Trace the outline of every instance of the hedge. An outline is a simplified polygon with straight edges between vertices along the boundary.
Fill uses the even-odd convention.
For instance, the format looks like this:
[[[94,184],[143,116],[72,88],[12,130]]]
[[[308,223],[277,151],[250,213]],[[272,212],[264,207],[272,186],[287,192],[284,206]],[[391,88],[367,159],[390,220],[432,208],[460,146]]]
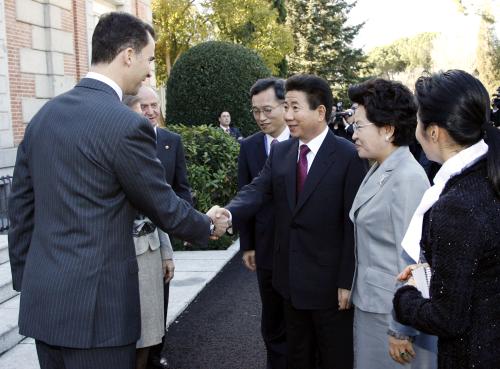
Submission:
[[[192,188],[194,201],[196,209],[205,213],[214,205],[225,206],[237,192],[237,159],[239,152],[239,145],[236,140],[219,129],[205,125],[191,127],[184,125],[169,125],[168,129],[181,135],[186,157],[188,175],[188,179]],[[226,249],[236,237],[225,236],[216,241],[209,241],[208,249]],[[174,242],[174,249],[178,250],[185,249],[184,245],[179,242]],[[192,245],[187,248],[192,249]]]
[[[245,136],[255,132],[257,127],[250,112],[250,103],[249,90],[258,78],[270,77],[271,73],[262,60],[255,52],[242,46],[224,42],[212,41],[200,44],[190,49],[182,55],[172,68],[167,84],[166,118],[168,123],[173,122],[193,126],[203,124],[218,126],[218,116],[221,111],[229,111],[234,125],[241,130]]]

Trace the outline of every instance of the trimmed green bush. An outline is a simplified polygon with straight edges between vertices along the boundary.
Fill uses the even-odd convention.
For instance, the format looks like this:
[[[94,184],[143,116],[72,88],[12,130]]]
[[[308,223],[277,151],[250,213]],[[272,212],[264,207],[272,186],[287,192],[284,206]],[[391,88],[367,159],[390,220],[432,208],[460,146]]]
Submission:
[[[167,99],[166,110],[167,122],[180,123],[191,126],[203,124],[218,126],[218,116],[221,111],[230,111],[232,123],[246,136],[256,131],[256,126],[250,111],[249,89],[257,79],[268,77],[272,74],[262,60],[255,52],[242,46],[224,42],[212,41],[200,44],[190,49],[182,55],[172,68],[167,84]]]
[[[237,192],[237,159],[239,152],[239,144],[230,136],[219,129],[205,125],[193,127],[182,125],[169,125],[168,129],[181,135],[186,157],[188,177],[192,190],[196,209],[202,212],[206,212],[214,205],[225,206]],[[226,249],[236,237],[223,236],[218,240],[209,242],[208,249]],[[174,242],[174,250],[187,249],[179,242]],[[193,245],[186,248],[193,249]]]

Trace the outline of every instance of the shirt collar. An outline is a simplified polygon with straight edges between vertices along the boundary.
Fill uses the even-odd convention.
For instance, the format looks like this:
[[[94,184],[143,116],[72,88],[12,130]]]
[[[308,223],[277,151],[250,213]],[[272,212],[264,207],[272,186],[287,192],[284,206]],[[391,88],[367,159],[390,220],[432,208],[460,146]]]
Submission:
[[[117,94],[120,100],[121,101],[123,97],[123,93],[122,90],[117,83],[110,78],[106,76],[96,72],[88,72],[85,78],[89,78],[97,80],[106,84],[112,88]]]
[[[319,149],[327,135],[329,130],[328,126],[325,126],[324,131],[311,140],[306,144],[312,153],[316,155],[319,150]],[[301,145],[305,144],[302,140],[299,140],[299,149]]]
[[[488,152],[488,145],[483,141],[485,140],[481,140],[473,145],[461,151],[446,161],[439,170],[434,178],[434,183],[436,184],[445,185],[449,178],[460,172],[465,168],[473,164],[478,161],[478,159]]]
[[[290,132],[288,126],[285,126],[285,128],[279,136],[275,138],[268,134],[266,134],[266,138],[269,145],[274,139],[277,139],[279,143],[280,142],[287,140],[290,136]]]

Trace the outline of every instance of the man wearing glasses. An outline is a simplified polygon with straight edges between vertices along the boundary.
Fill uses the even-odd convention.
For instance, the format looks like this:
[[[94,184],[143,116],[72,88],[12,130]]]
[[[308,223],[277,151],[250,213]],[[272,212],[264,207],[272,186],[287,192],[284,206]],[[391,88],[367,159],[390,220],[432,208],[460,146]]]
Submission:
[[[283,301],[281,297],[272,286],[273,249],[274,235],[274,217],[271,203],[268,203],[251,219],[240,227],[240,247],[243,251],[243,260],[246,267],[252,271],[256,271],[262,304],[261,331],[267,351],[267,369],[286,369],[286,345]],[[284,119],[284,80],[273,78],[259,79],[252,87],[250,91],[252,106],[251,111],[261,131],[254,134],[241,142],[240,152],[238,162],[238,184],[240,189],[251,182],[253,178],[257,176],[263,167],[273,145],[289,138],[290,133]]]

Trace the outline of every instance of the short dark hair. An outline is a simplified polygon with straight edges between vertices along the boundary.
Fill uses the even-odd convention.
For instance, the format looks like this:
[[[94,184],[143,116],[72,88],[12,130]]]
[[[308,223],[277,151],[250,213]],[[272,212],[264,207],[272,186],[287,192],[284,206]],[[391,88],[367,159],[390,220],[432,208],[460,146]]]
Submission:
[[[218,117],[219,119],[224,112],[228,112],[229,115],[231,113],[227,110],[221,110],[218,115]]]
[[[111,12],[101,16],[92,36],[92,59],[91,64],[94,65],[101,63],[110,63],[124,49],[130,47],[137,53],[141,52],[144,47],[148,44],[149,40],[148,35],[150,35],[154,40],[155,36],[154,28],[133,15],[123,12]]]
[[[275,95],[278,100],[284,100],[285,96],[285,80],[272,77],[270,78],[266,78],[257,80],[250,90],[250,98],[270,88],[274,88]]]
[[[417,122],[417,107],[414,96],[410,90],[400,82],[386,80],[381,78],[374,78],[349,87],[348,94],[351,101],[357,103],[365,108],[367,119],[378,127],[389,125],[394,127],[393,144],[397,146],[405,146],[414,142]]]
[[[325,120],[328,121],[332,111],[333,101],[333,97],[331,89],[327,81],[322,78],[315,75],[307,74],[299,74],[291,77],[286,80],[285,87],[286,92],[293,91],[300,91],[305,93],[310,109],[315,109],[321,105],[325,106],[326,110]]]
[[[140,103],[140,99],[138,95],[129,95],[125,94],[122,100],[124,104],[131,108],[135,105],[135,104]]]

